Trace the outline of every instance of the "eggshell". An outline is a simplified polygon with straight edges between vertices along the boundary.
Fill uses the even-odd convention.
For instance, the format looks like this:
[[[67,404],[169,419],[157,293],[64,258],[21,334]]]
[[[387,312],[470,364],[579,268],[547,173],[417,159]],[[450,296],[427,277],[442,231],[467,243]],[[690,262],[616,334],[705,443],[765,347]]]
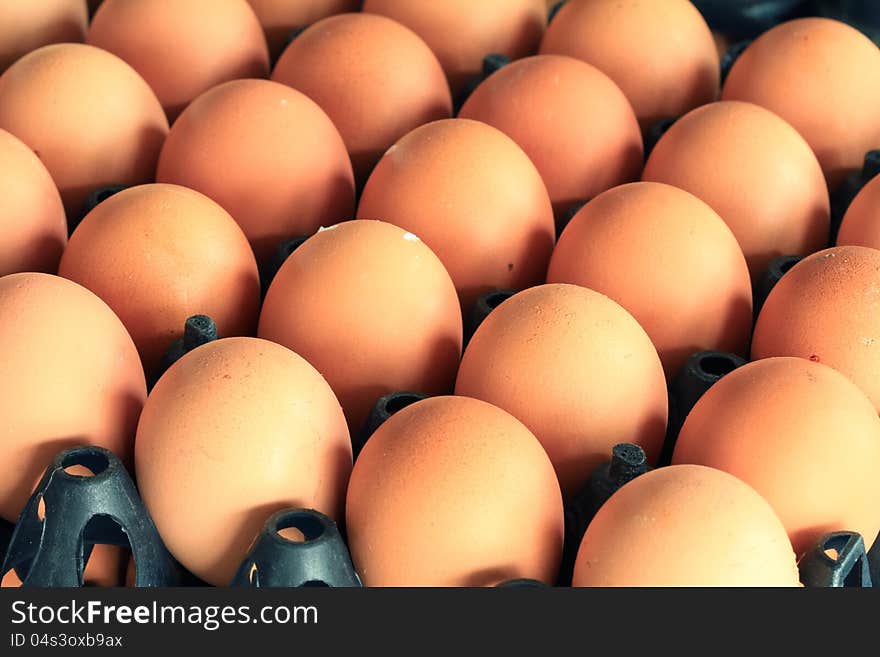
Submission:
[[[772,112],[752,103],[733,101],[721,101],[694,110],[674,123],[652,150],[642,175],[643,180],[663,182],[685,189],[709,204],[726,222],[738,240],[747,260],[753,280],[758,281],[772,260],[782,255],[807,255],[827,246],[829,230],[829,196],[820,165],[806,141],[787,123]]]
[[[850,204],[843,218],[837,237],[837,245],[858,245],[880,249],[880,176],[875,177],[862,188]]]
[[[645,450],[650,464],[656,461],[663,441],[667,417],[666,383],[660,359],[647,334],[627,311],[606,296],[586,288],[565,284],[542,285],[520,292],[498,306],[480,325],[464,352],[456,383],[456,394],[479,398],[503,408],[523,422],[541,442],[554,465],[564,494],[569,497],[579,490],[594,469],[608,458],[613,445],[622,442],[636,443]]]
[[[375,168],[363,192],[358,209],[358,217],[382,219],[412,231],[427,243],[441,259],[452,277],[465,310],[469,310],[479,295],[492,289],[519,289],[543,282],[555,238],[553,214],[547,191],[536,168],[516,143],[500,131],[480,122],[463,119],[452,119],[433,123],[414,130],[392,147]]]
[[[176,185],[152,184],[127,189],[100,203],[77,227],[61,260],[59,274],[88,288],[104,300],[122,320],[137,346],[147,373],[156,374],[164,355],[175,340],[181,337],[186,319],[192,315],[205,314],[213,319],[221,336],[247,335],[255,332],[260,301],[260,285],[256,262],[246,238],[232,217],[217,204],[202,194]]]
[[[111,545],[98,544],[93,546],[90,556],[83,573],[83,585],[93,587],[117,587],[122,586],[125,580],[125,574],[131,551],[127,548]]]
[[[753,319],[751,283],[745,259],[731,231],[710,207],[688,192],[660,183],[639,182],[621,186],[602,193],[578,212],[567,226],[552,256],[547,277],[548,283],[573,283],[601,292],[622,305],[644,328],[658,351],[667,376],[675,376],[689,356],[697,351],[718,350],[747,355]]]
[[[45,46],[21,58],[0,77],[0,128],[7,130],[27,144],[45,164],[59,189],[68,216],[77,217],[81,214],[86,198],[95,188],[113,184],[131,185],[149,182],[153,177],[158,156],[169,127],[160,104],[147,84],[130,66],[114,55],[89,45],[65,43]]]
[[[462,319],[454,285],[439,259],[418,237],[386,222],[360,220],[347,222],[317,233],[297,248],[282,266],[268,290],[260,317],[259,336],[283,344],[304,357],[326,378],[342,404],[352,430],[359,431],[379,396],[398,390],[412,390],[430,394],[451,393],[461,353],[462,341]]]
[[[511,137],[533,161],[545,182],[558,220],[572,204],[586,200],[609,188],[638,179],[643,161],[642,139],[635,115],[625,96],[611,79],[594,67],[573,58],[555,55],[541,55],[517,61],[495,72],[478,87],[462,107],[459,116],[489,123]]]
[[[526,577],[552,584],[560,561],[563,535],[562,499],[551,464],[537,440],[517,419],[490,404],[465,397],[436,397],[420,401],[396,413],[373,434],[356,461],[347,495],[347,530],[354,563],[365,586],[490,586],[505,580]]]
[[[880,530],[880,516],[876,511],[876,501],[880,495],[880,482],[875,475],[880,465],[880,419],[871,401],[850,380],[828,366],[801,358],[781,357],[751,362],[720,379],[695,405],[678,436],[672,462],[699,464],[724,470],[744,480],[768,501],[782,520],[798,556],[809,550],[825,533],[843,530],[861,532],[868,549]]]
[[[0,4],[0,73],[22,56],[45,45],[64,42],[84,42],[88,24],[88,10],[85,0],[40,0],[38,1],[6,0]]]
[[[305,27],[321,19],[334,14],[357,11],[361,5],[361,0],[298,0],[294,2],[287,0],[248,0],[263,27],[271,54],[274,58],[283,51],[294,30]]]
[[[219,85],[196,99],[176,121],[162,150],[158,165],[157,181],[186,186],[206,194],[226,209],[242,227],[261,263],[267,260],[281,241],[292,237],[310,234],[322,225],[329,225],[351,217],[354,211],[354,184],[351,166],[343,141],[330,120],[318,105],[301,93],[279,83],[265,80],[239,80]]]
[[[67,226],[63,204],[51,176],[37,156],[22,142],[7,131],[0,129],[0,216],[0,276],[25,271],[55,272],[67,239]]]
[[[540,53],[572,56],[591,64],[608,75],[622,90],[632,105],[643,129],[663,118],[680,115],[717,97],[720,81],[719,58],[711,31],[697,8],[688,0],[665,0],[658,2],[607,0],[569,0],[556,14],[541,43]]]
[[[446,73],[454,93],[458,93],[466,83],[481,72],[483,58],[490,54],[502,54],[513,60],[534,54],[537,50],[546,27],[546,10],[542,0],[444,0],[440,2],[413,2],[409,0],[365,0],[363,11],[385,15],[409,27],[424,39],[437,56]]]
[[[840,246],[818,252],[800,262],[787,272],[772,290],[762,308],[756,323],[751,350],[752,360],[776,356],[796,356],[829,365],[852,379],[880,410],[880,321],[880,251],[862,246]]]
[[[301,91],[317,103],[333,121],[342,136],[352,160],[356,179],[363,184],[376,162],[395,141],[416,127],[431,121],[451,117],[452,101],[442,68],[428,46],[412,31],[393,20],[377,15],[353,13],[329,17],[309,27],[287,47],[273,71],[272,79]]]
[[[255,338],[238,337],[223,339],[200,346],[180,359],[164,374],[150,394],[137,429],[135,461],[140,492],[162,538],[169,550],[189,571],[212,585],[228,585],[255,536],[271,514],[286,507],[313,508],[339,520],[352,461],[350,440],[341,407],[323,377],[301,357],[282,346]]]
[[[633,479],[612,495],[593,518],[583,538],[575,565],[573,585],[579,587],[607,586],[624,587],[708,586],[795,587],[800,583],[794,554],[781,522],[767,502],[744,482],[722,471],[698,465],[676,465],[652,471]]]
[[[880,145],[880,58],[878,47],[862,33],[845,23],[823,18],[801,18],[783,23],[762,34],[737,59],[724,84],[721,99],[750,101],[772,110],[795,127],[811,146],[820,162],[830,188],[835,189],[849,172],[860,169],[865,152]]]
[[[130,64],[148,82],[172,121],[197,96],[218,84],[234,79],[267,77],[269,73],[269,55],[261,25],[246,0],[105,0],[92,19],[88,34],[88,43],[114,53]]]
[[[0,462],[0,516],[14,523],[35,486],[56,454],[64,449],[81,445],[98,445],[108,449],[125,461],[130,460],[136,423],[146,396],[145,378],[134,344],[119,319],[103,301],[80,285],[56,276],[40,273],[21,273],[0,277],[0,361],[3,365],[0,381],[0,414],[4,419],[4,428],[0,442],[3,458]]]

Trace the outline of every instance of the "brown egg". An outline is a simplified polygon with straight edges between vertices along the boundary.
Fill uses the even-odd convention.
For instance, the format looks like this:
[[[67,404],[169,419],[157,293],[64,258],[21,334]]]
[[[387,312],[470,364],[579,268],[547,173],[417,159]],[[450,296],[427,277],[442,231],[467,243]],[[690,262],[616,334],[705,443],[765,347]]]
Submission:
[[[803,18],[781,24],[764,33],[745,50],[731,69],[723,88],[722,99],[751,101],[774,111],[798,130],[815,152],[831,189],[835,189],[849,172],[860,169],[865,152],[880,145],[880,49],[862,33],[845,23],[823,18]]]
[[[829,197],[820,165],[806,141],[787,123],[772,112],[752,103],[723,101],[698,108],[675,122],[653,148],[641,178],[670,184],[691,192],[706,202],[724,219],[735,235],[746,257],[753,279],[757,281],[774,258],[784,255],[807,255],[827,246],[829,230]]]
[[[286,507],[313,508],[339,520],[352,461],[351,445],[342,409],[323,377],[301,357],[282,346],[255,338],[226,338],[200,346],[182,357],[163,375],[149,396],[136,431],[135,458],[139,490],[166,546],[181,564],[209,584],[228,585],[254,537],[271,514]]]
[[[667,416],[666,383],[661,362],[647,334],[630,314],[612,300],[592,290],[570,284],[541,285],[516,294],[496,308],[479,327],[465,350],[456,382],[456,394],[482,399],[503,408],[523,422],[538,438],[550,456],[566,496],[574,495],[596,467],[606,460],[614,444],[626,441],[643,447],[651,464],[656,461],[664,438]]]
[[[213,319],[221,336],[247,335],[255,332],[260,301],[260,285],[256,262],[245,236],[232,217],[212,200],[195,191],[175,185],[152,184],[127,189],[100,203],[77,227],[61,260],[59,274],[86,287],[103,299],[122,320],[137,346],[148,375],[156,374],[164,355],[175,340],[182,336],[185,320],[192,315],[205,314]]]
[[[841,530],[860,532],[868,549],[880,530],[880,518],[875,505],[880,495],[880,482],[875,475],[880,465],[880,419],[871,401],[849,379],[826,365],[799,358],[768,358],[747,364],[719,380],[695,405],[678,436],[672,462],[698,464],[721,469],[745,481],[769,502],[783,522],[797,554],[802,555],[826,533]]]
[[[751,349],[752,360],[776,356],[796,356],[829,365],[852,379],[880,410],[880,271],[880,251],[862,246],[841,246],[818,252],[800,262],[787,272],[773,289],[763,306],[756,322]]]
[[[375,168],[363,192],[358,209],[358,217],[381,219],[410,230],[424,240],[441,259],[455,282],[464,309],[468,312],[479,295],[492,289],[520,289],[543,282],[555,238],[553,214],[547,191],[536,168],[515,142],[498,130],[480,122],[462,119],[453,119],[433,123],[414,130],[391,148]]]
[[[510,136],[531,158],[545,182],[558,220],[572,204],[586,200],[614,186],[637,179],[641,171],[643,156],[642,140],[637,120],[625,96],[613,82],[596,68],[573,58],[554,55],[542,55],[521,60],[504,67],[492,75],[479,86],[462,107],[460,116],[486,122]]]
[[[553,254],[547,276],[548,283],[572,283],[596,290],[622,305],[643,327],[657,349],[668,378],[675,376],[690,354],[705,350],[722,350],[746,356],[752,328],[752,294],[748,268],[735,238],[722,219],[704,202],[687,192],[665,184],[640,182],[621,186],[602,193],[578,212],[567,226]]]
[[[416,235],[381,221],[349,221],[321,231],[298,247],[279,270],[267,293],[259,323],[259,336],[285,345],[308,360],[325,377],[341,403],[352,431],[359,431],[378,397],[397,390],[412,390],[430,394],[451,393],[461,353],[462,341],[462,319],[454,285],[439,259]]]
[[[21,56],[45,45],[64,42],[81,42],[85,40],[88,23],[88,10],[85,0],[41,0],[37,2],[16,0],[8,0],[0,4],[0,74]]]
[[[377,15],[352,13],[326,18],[308,28],[291,43],[280,58],[272,74],[272,79],[301,91],[317,103],[333,121],[344,141],[352,160],[356,179],[362,186],[376,162],[393,143],[414,128],[432,121],[450,117],[452,112],[450,92],[441,66],[427,45],[412,31],[393,20]]]
[[[838,233],[837,240],[837,245],[858,245],[880,249],[880,176],[875,177],[862,188],[849,206],[845,214]]]
[[[114,184],[132,185],[149,182],[153,177],[158,156],[169,127],[160,104],[146,82],[128,65],[116,56],[95,47],[82,44],[58,44],[43,47],[21,58],[0,77],[0,128],[7,130],[27,144],[45,164],[60,191],[68,217],[79,217],[89,192],[99,187]]]
[[[396,413],[373,434],[356,461],[347,494],[347,530],[354,563],[365,586],[490,586],[511,578],[533,578],[552,585],[560,562],[563,535],[563,510],[559,487],[549,460],[535,437],[515,418],[491,404],[464,397],[436,397],[420,401]]]
[[[0,276],[23,271],[35,271],[55,273],[62,252],[67,241],[67,225],[63,204],[51,176],[43,164],[28,146],[7,131],[0,129],[0,197],[3,208],[0,219]]]
[[[298,0],[294,2],[287,0],[248,0],[263,27],[272,57],[277,57],[284,49],[292,33],[297,29],[303,28],[321,19],[334,14],[357,11],[361,4],[361,0]]]
[[[131,552],[128,548],[111,545],[98,544],[94,545],[83,573],[83,585],[91,587],[121,587],[125,581],[126,570]]]
[[[659,119],[679,115],[695,107],[715,100],[719,90],[720,76],[719,59],[711,31],[700,13],[689,0],[664,0],[660,2],[622,2],[618,0],[569,0],[558,12],[549,26],[540,47],[540,53],[572,56],[591,64],[614,80],[629,100],[644,131]]]
[[[11,522],[16,521],[30,494],[53,458],[64,449],[81,445],[100,445],[129,463],[137,419],[146,396],[145,378],[134,344],[119,319],[103,301],[80,285],[59,277],[40,273],[19,273],[0,278],[0,315],[6,319],[0,325],[0,362],[4,363],[0,382],[0,413],[5,421],[0,443],[4,458],[0,462],[0,515]]]
[[[534,54],[537,50],[546,27],[546,9],[542,0],[444,0],[440,2],[414,2],[410,0],[365,0],[363,11],[385,15],[407,26],[421,36],[436,54],[446,73],[455,95],[474,77],[481,73],[483,57],[490,54],[501,54],[514,59]]]
[[[267,77],[269,73],[269,54],[260,23],[246,0],[105,0],[92,19],[88,34],[88,43],[116,54],[138,71],[154,90],[169,118],[172,122],[195,97],[219,84],[233,79]]]
[[[578,553],[572,585],[579,587],[611,586],[616,587],[742,587],[798,587],[799,578],[795,557],[783,526],[769,504],[744,482],[722,471],[698,465],[675,465],[646,473],[625,484],[602,506],[587,528]]]
[[[326,114],[311,100],[301,93],[279,83],[265,80],[241,80],[222,84],[197,98],[175,122],[160,156],[157,174],[158,181],[183,185],[202,192],[223,206],[242,227],[261,263],[267,260],[282,240],[314,232],[319,227],[350,218],[354,210],[354,185],[351,165],[342,139]]]

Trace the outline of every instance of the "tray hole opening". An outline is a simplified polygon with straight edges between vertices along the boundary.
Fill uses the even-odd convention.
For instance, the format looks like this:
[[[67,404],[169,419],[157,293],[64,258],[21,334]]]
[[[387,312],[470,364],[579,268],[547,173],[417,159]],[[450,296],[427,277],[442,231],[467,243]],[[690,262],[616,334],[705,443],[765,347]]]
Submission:
[[[253,586],[258,587],[260,586],[259,581],[259,573],[258,568],[256,563],[252,563],[248,576],[250,584]]]
[[[79,579],[82,587],[112,587],[119,586],[131,579],[133,585],[136,574],[136,566],[128,537],[121,524],[109,515],[99,514],[89,520],[82,531],[77,562],[79,569]]]
[[[84,478],[95,476],[100,474],[109,468],[109,461],[105,455],[97,451],[84,450],[80,451],[74,451],[66,455],[62,461],[62,466],[65,473],[71,476]]]
[[[699,366],[703,373],[709,376],[720,378],[736,369],[737,363],[730,357],[718,354],[713,355],[707,355],[700,359]]]
[[[323,524],[319,518],[304,512],[299,513],[293,513],[282,518],[276,523],[276,532],[280,537],[289,542],[296,543],[306,543],[319,539],[324,533],[325,529]]]
[[[389,417],[410,405],[421,400],[421,396],[414,394],[402,393],[404,394],[393,395],[385,404],[385,411]]]
[[[308,588],[330,588],[330,585],[322,580],[316,580],[309,580],[303,583],[301,587]]]

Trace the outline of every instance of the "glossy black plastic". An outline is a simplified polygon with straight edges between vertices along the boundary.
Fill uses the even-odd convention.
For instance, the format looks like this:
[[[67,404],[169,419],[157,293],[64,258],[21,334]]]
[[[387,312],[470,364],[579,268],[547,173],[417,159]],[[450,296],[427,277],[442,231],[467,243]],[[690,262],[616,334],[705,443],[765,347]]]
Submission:
[[[753,41],[752,39],[745,39],[732,44],[725,52],[720,61],[720,79],[722,86],[734,64],[739,57]]]
[[[565,536],[560,570],[557,582],[558,586],[570,586],[577,554],[584,534],[591,520],[602,505],[623,485],[650,470],[646,455],[642,448],[634,444],[622,443],[613,447],[610,461],[604,463],[595,469],[585,484],[574,497],[565,502]]]
[[[262,293],[264,297],[270,286],[272,281],[283,264],[292,253],[310,237],[311,236],[300,236],[283,241],[276,248],[271,258],[262,268],[260,273]]]
[[[360,587],[361,583],[355,571],[348,551],[334,522],[324,514],[311,509],[290,509],[274,513],[264,526],[233,579],[231,586],[250,587]],[[302,541],[289,540],[278,532],[289,528],[295,528],[304,536]]]
[[[648,128],[643,138],[644,159],[646,162],[651,153],[659,141],[678,119],[680,117],[666,117],[657,121]]]
[[[851,173],[831,195],[831,208],[829,242],[829,246],[836,246],[838,233],[845,214],[853,200],[865,185],[880,173],[880,150],[873,150],[866,153],[861,170]]]
[[[202,345],[218,339],[218,333],[216,325],[212,318],[206,315],[193,315],[185,321],[183,336],[174,342],[164,356],[154,380],[149,383],[151,388],[166,370],[185,354]]]
[[[854,532],[841,531],[827,534],[802,558],[798,565],[801,581],[806,587],[872,587],[872,581],[864,542],[862,536]]]
[[[476,88],[488,77],[511,62],[510,58],[502,54],[496,53],[490,53],[484,57],[482,64],[482,69],[481,73],[468,80],[453,101],[453,113],[457,116],[461,108]]]
[[[703,15],[711,29],[715,30],[735,39],[753,38],[779,23],[804,14],[808,9],[804,0],[693,0],[694,4]]]
[[[410,391],[398,391],[381,396],[373,406],[361,431],[356,435],[352,437],[353,456],[355,460],[372,434],[388,419],[395,413],[412,404],[427,398],[428,396],[422,393]]]
[[[68,217],[68,228],[69,234],[72,234],[81,221],[87,215],[98,205],[112,196],[128,188],[128,185],[109,185],[94,190],[88,196],[83,207],[81,214],[78,216]]]
[[[710,387],[724,376],[746,363],[745,359],[732,353],[717,351],[703,351],[692,355],[669,385],[669,412],[666,436],[659,460],[657,465],[664,466],[670,463],[677,438],[687,416],[694,406]]]
[[[516,290],[503,289],[490,291],[484,294],[479,297],[474,304],[464,322],[464,345],[465,348],[481,324],[492,311],[502,303],[516,294]]]
[[[79,447],[62,451],[52,462],[25,507],[17,523],[0,572],[4,575],[14,568],[26,587],[77,587],[83,585],[83,573],[92,545],[105,544],[131,548],[136,565],[135,585],[141,587],[170,586],[179,583],[179,572],[173,559],[166,549],[123,464],[111,451],[98,447]],[[94,476],[80,476],[68,473],[65,468],[82,465],[92,472]]]
[[[784,275],[786,273],[799,262],[803,259],[803,256],[792,255],[794,256],[782,256],[777,258],[772,261],[763,275],[755,284],[753,292],[753,311],[755,320],[756,320],[766,300],[775,286]]]

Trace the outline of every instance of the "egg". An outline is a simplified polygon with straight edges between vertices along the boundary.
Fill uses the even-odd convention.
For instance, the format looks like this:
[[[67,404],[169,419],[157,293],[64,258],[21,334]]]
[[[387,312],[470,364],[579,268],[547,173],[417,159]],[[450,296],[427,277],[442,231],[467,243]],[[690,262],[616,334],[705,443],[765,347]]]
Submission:
[[[829,366],[799,358],[777,357],[749,363],[720,379],[695,404],[678,436],[673,455],[674,464],[698,464],[724,470],[746,482],[771,504],[785,527],[796,553],[801,556],[825,534],[838,530],[859,531],[869,549],[880,529],[880,516],[875,512],[880,486],[875,473],[880,465],[880,419],[873,404],[855,384]]]
[[[806,258],[790,269],[772,289],[757,318],[751,348],[752,360],[776,356],[796,356],[829,365],[847,376],[857,384],[880,410],[880,332],[880,251],[863,246],[840,246],[821,251]]]
[[[544,446],[555,468],[564,494],[569,498],[584,484],[592,471],[606,459],[613,446],[624,441],[642,446],[651,465],[656,462],[664,438],[667,416],[667,391],[661,360],[645,331],[623,307],[596,291],[570,284],[547,284],[522,291],[500,304],[479,326],[464,353],[456,382],[456,394],[482,399],[505,409],[525,424]]]
[[[94,15],[88,33],[87,42],[119,56],[139,72],[155,92],[170,120],[174,120],[193,99],[218,84],[234,79],[267,77],[269,73],[269,55],[262,28],[247,0],[105,0]]]
[[[239,80],[222,84],[199,96],[175,122],[160,155],[157,173],[158,182],[179,184],[199,191],[216,201],[236,219],[251,243],[259,263],[264,264],[283,240],[313,232],[322,225],[330,225],[351,217],[354,211],[354,183],[351,165],[342,139],[331,121],[318,105],[303,94],[279,83],[266,80]]]
[[[263,27],[272,57],[277,57],[284,49],[292,33],[330,15],[360,10],[361,0],[298,0],[294,2],[287,0],[248,0]]]
[[[795,556],[782,524],[769,504],[743,481],[720,470],[698,465],[674,465],[649,472],[630,481],[612,495],[600,509],[587,528],[577,555],[572,585],[578,587],[612,586],[617,587],[798,587],[799,579]]]
[[[843,218],[837,237],[837,245],[856,245],[880,249],[880,176],[876,176],[861,189],[849,206]]]
[[[61,197],[49,173],[43,164],[30,148],[10,133],[0,128],[0,195],[3,210],[0,214],[0,276],[23,271],[33,271],[55,273],[63,250],[67,241],[67,224]]]
[[[829,187],[834,190],[849,173],[860,169],[865,152],[880,145],[880,123],[875,119],[880,113],[880,50],[866,36],[847,24],[826,18],[802,18],[783,23],[762,34],[744,51],[733,65],[722,90],[722,99],[750,101],[770,109],[794,126],[812,147],[821,165]]]
[[[567,225],[553,253],[547,276],[548,283],[571,283],[590,288],[608,296],[629,311],[644,329],[656,347],[668,379],[675,376],[689,356],[697,351],[720,350],[743,355],[747,353],[752,327],[752,295],[748,268],[737,241],[722,219],[704,202],[687,192],[663,183],[641,182],[617,187],[602,193],[583,207]]]
[[[609,76],[622,90],[630,102],[644,131],[659,119],[680,115],[696,107],[715,100],[719,90],[720,77],[719,58],[711,31],[700,13],[689,0],[664,0],[660,2],[647,2],[611,0],[569,0],[558,12],[549,26],[540,46],[540,53],[572,56],[591,64]]]
[[[490,586],[514,578],[532,578],[549,584],[554,581],[561,556],[563,533],[562,499],[552,466],[540,444],[522,423],[492,404],[464,397],[437,397],[419,401],[397,412],[373,434],[356,461],[348,489],[346,511],[348,537],[354,564],[365,586]]]
[[[88,24],[88,10],[85,0],[41,0],[37,2],[23,2],[19,0],[6,0],[0,4],[0,73],[22,56],[45,45],[64,42],[84,42]]]
[[[638,179],[643,163],[643,147],[639,126],[632,108],[623,93],[611,79],[594,67],[571,57],[555,55],[541,55],[520,60],[501,68],[480,84],[462,107],[459,116],[485,122],[499,129],[513,139],[532,160],[545,181],[558,221],[573,204],[584,201],[614,186]]]
[[[393,20],[377,15],[351,13],[326,18],[308,28],[287,47],[273,71],[272,79],[297,89],[316,102],[330,117],[342,136],[352,160],[356,180],[362,185],[376,162],[389,147],[411,130],[427,122],[451,117],[452,101],[442,68],[428,46],[412,31]]]
[[[196,576],[213,585],[228,585],[253,539],[271,513],[289,507],[315,509],[339,519],[352,463],[350,439],[342,410],[326,381],[304,359],[286,348],[259,338],[235,337],[217,340],[194,349],[171,366],[154,387],[146,403],[137,428],[135,460],[139,491],[165,545],[179,562]]]
[[[151,378],[156,375],[164,355],[175,340],[182,337],[185,320],[192,315],[205,314],[212,317],[221,336],[249,335],[255,332],[260,302],[260,283],[255,258],[242,231],[231,216],[216,203],[200,193],[177,185],[153,184],[129,188],[96,205],[75,230],[61,260],[59,274],[86,287],[103,299],[123,321],[140,353],[146,372]]]
[[[271,282],[260,317],[258,336],[283,344],[308,360],[326,379],[340,401],[353,432],[359,431],[375,401],[382,395],[399,390],[414,390],[429,394],[449,393],[453,387],[462,347],[462,319],[454,285],[439,259],[417,236],[390,224],[377,221],[360,220],[346,222],[318,232],[294,251]]]
[[[92,547],[91,552],[83,572],[83,585],[91,587],[121,587],[125,581],[125,575],[130,556],[130,549],[113,545],[97,544]]]
[[[445,71],[454,94],[458,94],[469,81],[481,72],[483,58],[490,54],[501,54],[511,59],[516,59],[536,53],[546,26],[546,9],[542,0],[446,0],[442,2],[413,2],[409,0],[365,0],[363,11],[387,16],[407,26],[420,35],[436,54]]]
[[[87,196],[96,188],[112,184],[132,185],[151,181],[162,144],[168,131],[168,124],[160,104],[146,82],[126,63],[114,55],[90,45],[66,43],[42,47],[21,58],[0,77],[0,128],[12,133],[31,148],[45,165],[60,191],[67,215],[72,218],[80,216]]]
[[[753,280],[757,281],[775,258],[788,255],[807,255],[827,246],[829,231],[829,197],[821,166],[807,143],[794,128],[777,115],[755,104],[737,101],[721,101],[698,108],[676,121],[662,137],[651,152],[642,175],[642,180],[663,182],[685,189],[705,201],[724,219],[735,235],[746,257]]]
[[[397,142],[383,157],[368,180],[359,203],[357,216],[384,220],[407,229],[420,237],[440,257],[453,279],[464,308],[467,312],[481,294],[497,288],[524,288],[543,282],[555,238],[552,206],[539,172],[519,146],[502,132],[481,122],[463,119],[452,119],[432,123],[416,129]]]
[[[146,394],[145,378],[134,344],[119,319],[101,299],[76,283],[45,273],[19,273],[0,277],[0,361],[4,365],[0,379],[0,412],[4,418],[4,429],[0,441],[3,457],[0,461],[0,515],[11,522],[15,522],[34,488],[55,455],[64,449],[81,445],[97,445],[106,448],[129,464],[136,425]]]

